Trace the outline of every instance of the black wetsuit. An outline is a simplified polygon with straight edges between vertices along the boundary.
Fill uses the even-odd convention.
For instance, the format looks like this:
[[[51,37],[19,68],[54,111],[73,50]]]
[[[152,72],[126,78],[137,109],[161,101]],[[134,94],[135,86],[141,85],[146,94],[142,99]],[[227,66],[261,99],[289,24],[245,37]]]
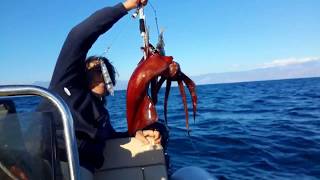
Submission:
[[[103,161],[103,157],[104,141],[111,138],[127,136],[127,133],[116,133],[110,123],[109,113],[105,107],[103,102],[92,94],[86,81],[85,70],[85,60],[89,50],[100,35],[104,33],[108,30],[121,18],[128,13],[122,3],[120,3],[113,7],[106,7],[96,12],[72,29],[69,33],[62,48],[56,64],[49,88],[49,90],[56,92],[63,98],[69,107],[74,119],[74,124],[78,145],[80,165],[92,171],[96,168],[102,167]],[[42,103],[38,109],[43,110],[47,109],[49,105],[46,103]]]

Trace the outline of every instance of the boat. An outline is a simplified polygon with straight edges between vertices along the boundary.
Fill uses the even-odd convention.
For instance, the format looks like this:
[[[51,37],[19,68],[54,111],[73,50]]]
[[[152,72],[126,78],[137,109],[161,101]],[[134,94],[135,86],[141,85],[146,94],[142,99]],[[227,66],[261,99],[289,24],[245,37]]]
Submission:
[[[36,179],[55,180],[59,179],[82,180],[127,179],[134,180],[168,180],[168,174],[164,151],[162,145],[145,145],[133,137],[113,139],[107,141],[104,154],[105,160],[102,168],[96,170],[94,174],[79,165],[78,153],[72,116],[68,107],[61,97],[48,91],[47,89],[38,86],[16,85],[9,86],[0,86],[0,180],[25,180]],[[7,98],[3,100],[3,97],[20,96],[31,96],[39,96],[49,101],[58,110],[60,119],[63,126],[63,134],[66,150],[67,161],[61,161],[57,156],[56,133],[53,121],[53,115],[49,112],[41,112],[17,113],[13,101]],[[187,167],[179,170],[172,175],[170,179],[180,180],[181,179],[208,179],[214,179],[211,175],[201,168],[195,167]]]

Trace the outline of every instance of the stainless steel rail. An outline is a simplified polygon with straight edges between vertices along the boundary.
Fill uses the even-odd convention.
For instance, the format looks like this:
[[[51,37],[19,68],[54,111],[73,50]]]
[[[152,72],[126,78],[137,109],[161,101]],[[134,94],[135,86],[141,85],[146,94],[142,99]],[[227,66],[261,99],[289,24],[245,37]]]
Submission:
[[[73,119],[70,111],[68,107],[61,97],[50,92],[44,88],[36,86],[20,85],[9,85],[7,86],[0,86],[0,96],[7,96],[30,95],[35,95],[43,97],[49,100],[58,110],[61,115],[64,131],[64,137],[66,145],[67,155],[69,167],[69,172],[71,180],[80,180],[80,167],[79,162],[77,145],[75,137],[75,133],[73,123]]]

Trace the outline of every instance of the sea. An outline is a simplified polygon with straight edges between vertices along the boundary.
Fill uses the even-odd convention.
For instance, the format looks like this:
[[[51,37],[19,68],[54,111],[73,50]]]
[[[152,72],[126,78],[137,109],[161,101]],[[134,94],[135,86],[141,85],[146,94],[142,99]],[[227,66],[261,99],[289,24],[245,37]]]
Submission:
[[[203,85],[197,86],[196,90],[198,97],[198,106],[195,120],[193,120],[191,100],[189,93],[187,98],[189,111],[190,134],[187,133],[185,115],[181,96],[178,87],[171,88],[168,104],[168,126],[170,134],[167,151],[170,161],[170,172],[174,172],[182,167],[195,166],[203,168],[218,179],[237,179],[241,180],[252,179],[282,179],[311,180],[320,179],[320,78],[307,78],[303,79],[280,80],[223,84]],[[114,97],[108,97],[107,107],[110,113],[113,126],[119,131],[125,131],[127,128],[125,115],[126,111],[126,91],[116,91]],[[34,110],[39,102],[39,98],[33,97],[20,97],[14,99],[18,112],[28,112]],[[159,117],[163,119],[164,88],[160,90],[159,101],[156,107]]]

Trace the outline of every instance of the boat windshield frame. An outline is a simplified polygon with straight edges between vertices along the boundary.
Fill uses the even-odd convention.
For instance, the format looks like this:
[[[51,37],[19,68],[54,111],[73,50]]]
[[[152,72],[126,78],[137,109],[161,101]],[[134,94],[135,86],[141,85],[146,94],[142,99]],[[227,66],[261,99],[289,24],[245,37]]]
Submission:
[[[51,102],[53,106],[57,109],[61,117],[63,128],[64,138],[66,149],[68,163],[70,178],[72,180],[80,180],[80,169],[78,152],[76,139],[75,136],[75,132],[74,128],[72,115],[67,105],[61,97],[57,94],[53,92],[50,92],[46,89],[42,87],[31,85],[0,85],[0,96],[27,96],[31,95],[43,97],[44,98]]]

